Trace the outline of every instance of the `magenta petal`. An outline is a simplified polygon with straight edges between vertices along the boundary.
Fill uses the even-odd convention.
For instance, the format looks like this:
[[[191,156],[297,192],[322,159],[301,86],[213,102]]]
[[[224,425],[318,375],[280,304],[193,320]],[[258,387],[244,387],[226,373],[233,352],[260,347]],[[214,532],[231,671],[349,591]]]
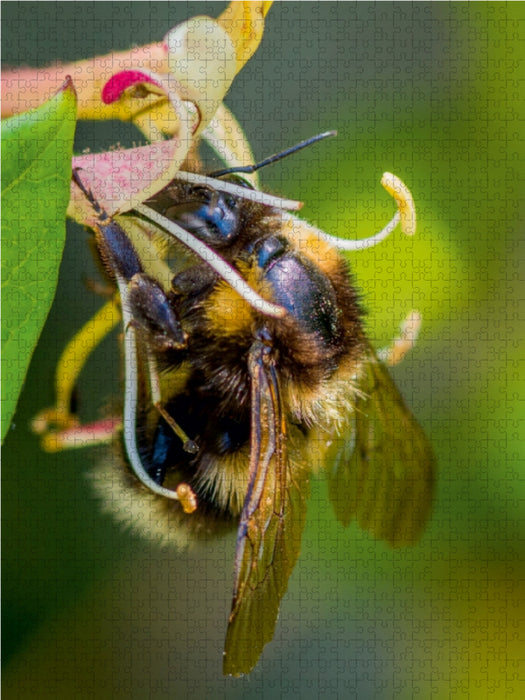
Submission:
[[[139,83],[145,83],[158,84],[143,72],[139,71],[130,70],[128,71],[122,71],[112,76],[105,85],[102,92],[102,101],[106,104],[111,104],[119,99],[123,91],[132,85]]]

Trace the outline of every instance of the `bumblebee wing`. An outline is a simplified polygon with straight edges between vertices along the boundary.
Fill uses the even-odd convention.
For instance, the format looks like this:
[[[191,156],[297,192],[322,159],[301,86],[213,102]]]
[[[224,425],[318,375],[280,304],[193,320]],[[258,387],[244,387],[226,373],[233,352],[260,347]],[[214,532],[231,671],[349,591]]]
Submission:
[[[234,593],[225,646],[223,670],[225,674],[238,675],[249,672],[257,662],[265,644],[272,639],[280,602],[287,588],[288,580],[298,557],[302,532],[305,520],[308,491],[308,479],[291,472],[286,443],[286,426],[281,404],[277,374],[266,347],[258,341],[252,347],[249,363],[251,379],[251,443],[248,490],[241,517],[236,548]]]
[[[327,462],[327,473],[329,493],[337,517],[345,527],[354,517],[360,526],[393,546],[401,546],[415,543],[421,533],[429,514],[432,502],[434,461],[430,445],[423,431],[404,403],[385,366],[378,359],[371,347],[367,347],[364,361],[357,380],[357,395],[350,433],[346,441],[337,440]]]

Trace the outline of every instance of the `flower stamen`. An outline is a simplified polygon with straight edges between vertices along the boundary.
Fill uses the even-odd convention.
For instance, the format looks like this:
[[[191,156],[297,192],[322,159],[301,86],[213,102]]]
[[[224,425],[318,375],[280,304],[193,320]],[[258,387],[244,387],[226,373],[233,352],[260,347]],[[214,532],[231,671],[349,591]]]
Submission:
[[[393,340],[389,346],[378,351],[378,357],[389,366],[393,366],[399,364],[410,350],[414,347],[418,337],[422,322],[422,315],[416,310],[412,310],[400,325],[399,335]]]
[[[329,243],[339,250],[350,251],[358,251],[373,247],[385,239],[394,231],[399,223],[405,235],[414,235],[416,228],[416,217],[415,208],[412,196],[406,185],[396,176],[390,173],[385,173],[382,178],[381,183],[390,195],[394,197],[398,206],[398,210],[390,221],[383,229],[373,236],[364,239],[354,240],[345,239],[331,235],[303,221],[292,215],[283,212],[283,218],[288,221],[297,221],[303,228]]]

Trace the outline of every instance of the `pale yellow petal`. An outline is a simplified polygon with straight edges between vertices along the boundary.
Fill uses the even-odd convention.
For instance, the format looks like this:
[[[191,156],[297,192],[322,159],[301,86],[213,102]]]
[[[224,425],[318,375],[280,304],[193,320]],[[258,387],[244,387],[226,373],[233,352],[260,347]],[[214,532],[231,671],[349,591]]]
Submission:
[[[234,44],[237,57],[237,73],[256,51],[261,41],[264,28],[264,19],[273,2],[265,2],[235,1],[230,3],[226,9],[219,17],[217,21],[228,33]]]
[[[200,112],[200,122],[198,132],[202,131],[210,122],[231,85],[236,73],[237,59],[234,45],[228,33],[214,20],[204,16],[193,18],[179,25],[170,31],[164,40],[168,50],[168,63],[171,76],[177,84],[179,98],[194,103]]]

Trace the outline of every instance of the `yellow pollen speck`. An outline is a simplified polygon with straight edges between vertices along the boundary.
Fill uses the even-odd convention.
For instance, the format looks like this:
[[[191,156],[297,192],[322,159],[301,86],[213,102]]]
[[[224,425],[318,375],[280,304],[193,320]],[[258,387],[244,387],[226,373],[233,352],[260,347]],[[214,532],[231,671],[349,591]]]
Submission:
[[[185,483],[180,483],[176,489],[176,492],[183,509],[185,513],[192,514],[197,508],[197,499],[195,494],[189,485]]]

